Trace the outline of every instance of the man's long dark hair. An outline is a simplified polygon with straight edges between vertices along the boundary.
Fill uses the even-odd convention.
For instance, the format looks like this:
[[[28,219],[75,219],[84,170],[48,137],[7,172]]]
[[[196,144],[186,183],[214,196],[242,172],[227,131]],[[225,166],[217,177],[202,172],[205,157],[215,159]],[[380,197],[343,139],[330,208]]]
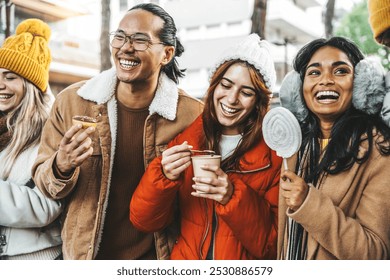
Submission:
[[[216,88],[229,68],[234,64],[238,63],[248,68],[251,80],[256,90],[256,96],[255,107],[249,115],[245,118],[241,124],[241,129],[242,139],[233,153],[233,154],[224,160],[221,165],[222,169],[226,172],[226,171],[238,168],[239,161],[246,152],[256,145],[261,140],[262,134],[261,130],[262,126],[262,121],[270,103],[271,95],[271,91],[266,88],[263,78],[255,68],[249,63],[239,60],[231,60],[224,63],[216,70],[211,79],[209,89],[208,87],[204,110],[202,115],[205,138],[204,148],[214,150],[219,154],[220,152],[219,145],[222,133],[222,127],[218,121],[216,114],[213,100],[214,96],[214,92]]]
[[[137,9],[141,9],[149,12],[156,16],[160,17],[164,22],[163,28],[157,34],[160,40],[164,45],[173,46],[175,47],[175,53],[173,58],[169,63],[162,67],[162,71],[172,80],[177,84],[179,82],[179,78],[184,77],[185,73],[185,69],[180,69],[177,61],[175,57],[180,57],[184,51],[184,48],[176,34],[177,30],[175,23],[173,19],[163,8],[158,5],[151,3],[144,3],[133,6],[129,11]]]
[[[332,128],[329,143],[322,158],[320,159],[321,150],[318,138],[321,138],[321,132],[318,118],[309,110],[309,114],[302,124],[303,139],[300,154],[300,158],[304,155],[308,157],[308,164],[304,167],[303,174],[306,181],[315,184],[321,179],[320,176],[323,172],[330,174],[337,174],[343,171],[350,169],[354,163],[364,163],[369,157],[374,147],[378,149],[382,155],[390,155],[390,128],[385,125],[378,115],[368,115],[367,113],[357,110],[352,106],[336,120]],[[364,56],[355,44],[351,41],[342,37],[334,37],[329,39],[317,39],[304,46],[297,54],[293,64],[294,69],[299,73],[302,81],[303,82],[307,66],[314,53],[319,49],[325,46],[332,46],[342,51],[347,55],[354,67]],[[368,151],[364,154],[359,156],[359,147],[365,140],[368,144]],[[374,141],[374,134],[378,134],[381,136]]]

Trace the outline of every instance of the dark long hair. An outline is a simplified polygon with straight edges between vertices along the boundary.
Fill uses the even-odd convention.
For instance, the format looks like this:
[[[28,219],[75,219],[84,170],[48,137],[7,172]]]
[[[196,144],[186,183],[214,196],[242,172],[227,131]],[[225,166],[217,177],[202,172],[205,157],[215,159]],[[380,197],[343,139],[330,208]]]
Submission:
[[[322,173],[336,174],[349,169],[355,163],[363,163],[367,160],[375,144],[382,155],[389,155],[390,151],[389,139],[390,135],[390,130],[382,121],[378,115],[370,115],[364,112],[357,110],[352,106],[347,111],[336,120],[332,128],[329,143],[322,157],[318,139],[322,137],[318,118],[309,110],[309,114],[302,124],[303,139],[299,157],[307,156],[309,161],[304,168],[303,173],[304,177],[307,182],[317,183]],[[300,49],[294,60],[293,65],[294,69],[299,73],[303,84],[304,77],[308,63],[315,52],[319,49],[325,46],[332,46],[342,51],[347,55],[354,67],[358,62],[364,58],[363,54],[353,42],[343,37],[333,37],[329,39],[318,39],[309,43]],[[359,147],[363,141],[368,141],[368,151],[363,155],[359,155]],[[379,133],[380,136],[374,144],[374,133]],[[301,95],[303,91],[301,88]],[[302,99],[305,103],[303,96]]]
[[[173,19],[163,8],[158,5],[151,3],[144,3],[133,6],[129,11],[137,9],[141,9],[149,12],[161,18],[164,22],[163,28],[157,34],[161,42],[165,45],[171,46],[175,47],[175,52],[174,56],[170,62],[162,67],[162,71],[172,80],[177,84],[179,82],[179,78],[184,77],[185,73],[185,69],[180,69],[177,61],[175,57],[180,57],[184,51],[184,48],[176,34],[177,30],[175,23]]]
[[[271,97],[271,91],[266,88],[264,81],[260,73],[249,63],[237,59],[228,61],[219,66],[212,77],[206,95],[204,111],[202,115],[204,132],[205,131],[204,148],[213,150],[220,154],[219,144],[222,133],[222,127],[218,121],[215,110],[213,99],[215,90],[218,85],[229,68],[234,64],[238,63],[246,67],[249,71],[251,80],[255,88],[256,96],[255,106],[253,110],[242,122],[242,139],[233,153],[233,154],[224,160],[221,165],[223,170],[227,171],[233,169],[238,168],[239,161],[246,151],[252,148],[261,138],[261,130],[263,118],[269,106]]]

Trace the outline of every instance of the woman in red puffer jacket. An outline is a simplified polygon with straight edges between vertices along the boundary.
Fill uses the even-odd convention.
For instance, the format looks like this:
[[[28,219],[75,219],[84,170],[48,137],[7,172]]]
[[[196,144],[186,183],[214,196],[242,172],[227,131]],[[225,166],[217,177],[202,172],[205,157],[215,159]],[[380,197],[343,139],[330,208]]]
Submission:
[[[276,259],[278,189],[280,176],[281,159],[265,144],[261,132],[262,120],[269,107],[272,87],[275,81],[274,65],[270,55],[267,42],[263,41],[256,35],[252,34],[239,44],[227,50],[217,65],[212,76],[205,103],[205,109],[202,115],[180,135],[170,142],[168,148],[162,155],[151,162],[133,196],[130,206],[130,221],[140,230],[150,232],[159,231],[174,222],[180,222],[180,232],[171,254],[171,259]],[[211,149],[222,156],[221,166],[205,165],[201,168],[215,173],[215,178],[195,177],[191,165],[191,156],[194,149],[198,150]]]

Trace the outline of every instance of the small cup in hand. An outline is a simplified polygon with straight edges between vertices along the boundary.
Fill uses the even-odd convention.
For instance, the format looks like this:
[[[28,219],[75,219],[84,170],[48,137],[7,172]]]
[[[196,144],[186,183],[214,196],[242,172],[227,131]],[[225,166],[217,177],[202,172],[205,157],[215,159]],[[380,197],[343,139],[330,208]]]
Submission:
[[[215,165],[219,167],[220,167],[221,157],[220,155],[195,155],[191,157],[193,169],[195,177],[217,178],[217,176],[214,172],[202,169],[201,166],[206,165],[204,164],[211,165]],[[197,183],[197,185],[206,185],[201,183]],[[203,193],[199,191],[198,191],[196,192]]]
[[[96,127],[97,123],[97,120],[91,117],[87,116],[74,116],[73,115],[72,120],[73,125],[80,124],[81,124],[83,129],[86,129],[90,127]]]

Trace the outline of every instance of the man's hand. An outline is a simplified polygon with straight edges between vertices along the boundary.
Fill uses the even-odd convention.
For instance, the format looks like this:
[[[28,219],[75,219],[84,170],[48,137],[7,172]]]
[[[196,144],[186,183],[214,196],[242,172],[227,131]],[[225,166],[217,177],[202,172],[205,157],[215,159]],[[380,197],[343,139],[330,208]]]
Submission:
[[[84,161],[92,155],[93,151],[92,144],[92,140],[89,136],[93,134],[95,130],[95,127],[90,127],[87,129],[83,130],[81,123],[73,126],[67,131],[62,139],[61,139],[55,163],[59,171],[63,174],[68,174],[77,167],[81,165]]]

